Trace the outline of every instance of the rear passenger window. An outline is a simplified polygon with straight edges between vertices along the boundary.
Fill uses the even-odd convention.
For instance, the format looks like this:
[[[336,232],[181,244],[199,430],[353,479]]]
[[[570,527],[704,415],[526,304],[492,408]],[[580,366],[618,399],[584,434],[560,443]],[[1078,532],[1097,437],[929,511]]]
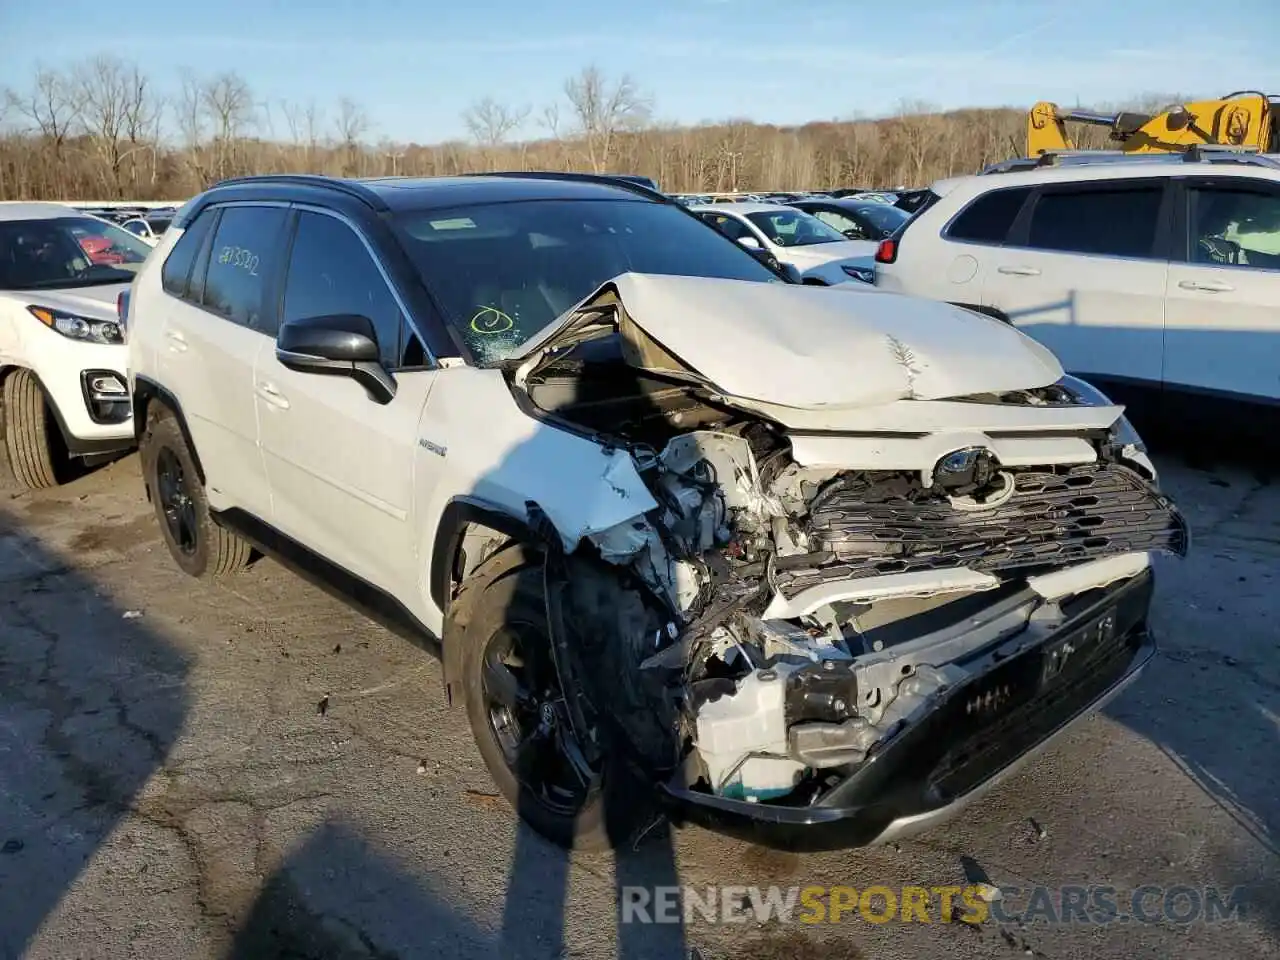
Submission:
[[[396,300],[364,243],[349,226],[334,217],[303,211],[299,217],[296,237],[292,249],[284,298],[283,323],[320,316],[348,314],[363,316],[372,321],[378,340],[383,362],[393,368],[400,366],[401,311]]]
[[[1086,188],[1046,192],[1037,199],[1031,218],[1028,245],[1038,249],[1128,257],[1149,257],[1153,254],[1163,190],[1160,185],[1119,189]]]
[[[980,243],[997,244],[1003,243],[1024,203],[1031,192],[1031,188],[1016,188],[992,191],[978,198],[955,219],[947,232],[948,238]]]
[[[216,216],[216,210],[206,209],[188,226],[173,248],[162,266],[161,276],[163,289],[174,296],[185,299],[188,295],[188,280],[202,244],[209,229]]]
[[[264,292],[272,274],[279,266],[282,227],[287,213],[283,208],[256,206],[232,206],[224,209],[209,255],[203,295],[203,306],[240,325],[263,330],[262,312]]]

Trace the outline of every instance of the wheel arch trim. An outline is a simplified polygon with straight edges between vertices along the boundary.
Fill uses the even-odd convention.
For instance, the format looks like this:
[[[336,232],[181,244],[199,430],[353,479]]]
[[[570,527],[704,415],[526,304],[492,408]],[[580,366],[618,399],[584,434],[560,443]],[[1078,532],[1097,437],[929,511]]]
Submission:
[[[206,481],[206,475],[198,450],[190,433],[187,421],[180,402],[174,394],[153,380],[138,374],[134,379],[134,388],[132,394],[133,418],[136,441],[140,444],[146,428],[146,415],[150,402],[158,400],[170,409],[173,413],[197,471],[197,476],[203,485]]]

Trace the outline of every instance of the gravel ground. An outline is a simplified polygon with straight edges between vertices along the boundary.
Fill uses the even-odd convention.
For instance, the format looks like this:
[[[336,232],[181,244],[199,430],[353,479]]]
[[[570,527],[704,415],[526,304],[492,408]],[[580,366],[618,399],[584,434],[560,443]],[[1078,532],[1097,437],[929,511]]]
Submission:
[[[439,664],[267,561],[226,585],[205,585],[180,575],[161,546],[132,456],[55,491],[0,497],[0,958],[671,957],[694,950],[709,958],[1144,957],[1280,956],[1280,627],[1280,490],[1241,465],[1195,469],[1168,455],[1159,464],[1195,531],[1191,558],[1160,563],[1156,617],[1163,651],[1139,682],[1102,714],[1080,724],[956,823],[895,847],[806,856],[765,851],[691,828],[655,839],[625,856],[564,856],[517,826],[511,811],[495,797],[462,714],[444,706]],[[1243,910],[1233,922],[1174,924],[926,923],[762,924],[621,925],[615,922],[618,884],[947,885],[981,877],[1001,890],[1074,884],[1246,887]]]

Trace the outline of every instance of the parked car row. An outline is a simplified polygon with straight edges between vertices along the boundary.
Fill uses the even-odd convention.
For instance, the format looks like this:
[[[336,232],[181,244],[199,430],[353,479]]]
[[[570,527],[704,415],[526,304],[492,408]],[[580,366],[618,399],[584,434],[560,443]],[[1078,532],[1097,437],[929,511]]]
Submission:
[[[839,188],[841,189],[786,192],[787,191],[672,194],[671,198],[686,205],[699,205],[736,202],[790,204],[802,200],[859,199],[867,202],[895,204],[903,197],[918,191],[883,191],[859,188]],[[645,180],[657,190],[657,184],[648,178],[631,178]]]
[[[1089,382],[1070,376],[1053,353],[979,300],[887,293],[931,272],[959,286],[991,271],[962,242],[998,254],[1032,228],[1042,187],[1013,173],[936,186],[914,217],[860,197],[704,204],[675,202],[636,178],[559,174],[358,180],[272,175],[225,182],[184,204],[153,249],[118,227],[59,207],[12,205],[0,225],[0,359],[8,454],[28,486],[56,482],[59,437],[69,453],[138,443],[143,481],[170,557],[192,577],[231,577],[262,553],[277,558],[443,658],[447,697],[465,709],[482,756],[501,794],[540,833],[566,846],[612,846],[639,835],[654,805],[677,818],[791,850],[858,845],[908,835],[953,816],[1070,724],[1125,688],[1150,659],[1151,554],[1186,552],[1188,531],[1121,408]],[[1234,264],[1264,254],[1247,217],[1211,246]],[[969,236],[966,214],[997,186],[1027,194],[986,203]],[[1083,235],[1070,221],[1045,236]],[[1177,209],[1161,185],[1159,211]]]
[[[761,254],[777,263],[794,267],[806,283],[831,285],[853,281],[874,282],[874,255],[878,245],[868,238],[862,238],[861,227],[850,227],[848,232],[840,232],[828,219],[831,215],[812,214],[796,207],[776,204],[739,202],[722,204],[690,205],[689,210],[749,251]],[[885,235],[877,232],[876,240]],[[844,222],[853,223],[845,216]]]
[[[83,213],[117,224],[153,247],[172,221],[177,211],[177,207],[157,207],[153,206],[139,207],[118,206],[102,207],[76,207]]]

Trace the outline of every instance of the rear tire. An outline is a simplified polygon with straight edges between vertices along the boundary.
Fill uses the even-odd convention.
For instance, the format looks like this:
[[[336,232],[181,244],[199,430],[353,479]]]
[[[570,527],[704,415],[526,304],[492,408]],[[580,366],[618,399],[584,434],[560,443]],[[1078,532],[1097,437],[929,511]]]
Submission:
[[[560,738],[573,739],[563,710],[554,706],[563,698],[552,666],[541,554],[523,547],[511,547],[489,558],[467,579],[452,606],[450,620],[457,628],[445,635],[445,644],[462,643],[459,679],[476,745],[500,793],[532,829],[561,847],[595,852],[617,847],[634,835],[645,811],[642,801],[650,793],[633,769],[618,759],[620,753],[604,744],[602,770],[575,772]],[[511,709],[494,687],[518,684],[521,706]],[[549,732],[538,737],[539,718],[553,717]],[[520,756],[535,756],[521,767]],[[495,670],[505,684],[494,682]],[[527,745],[537,743],[536,755]]]
[[[4,433],[6,450],[12,473],[20,484],[28,489],[43,489],[56,486],[60,482],[58,466],[65,458],[60,449],[61,445],[57,427],[38,379],[32,371],[18,368],[5,378],[3,388]]]
[[[247,566],[251,557],[251,545],[215,522],[210,515],[207,498],[190,450],[176,418],[165,407],[152,408],[140,446],[141,465],[163,538],[173,560],[188,575],[198,578],[217,578],[235,574]]]

